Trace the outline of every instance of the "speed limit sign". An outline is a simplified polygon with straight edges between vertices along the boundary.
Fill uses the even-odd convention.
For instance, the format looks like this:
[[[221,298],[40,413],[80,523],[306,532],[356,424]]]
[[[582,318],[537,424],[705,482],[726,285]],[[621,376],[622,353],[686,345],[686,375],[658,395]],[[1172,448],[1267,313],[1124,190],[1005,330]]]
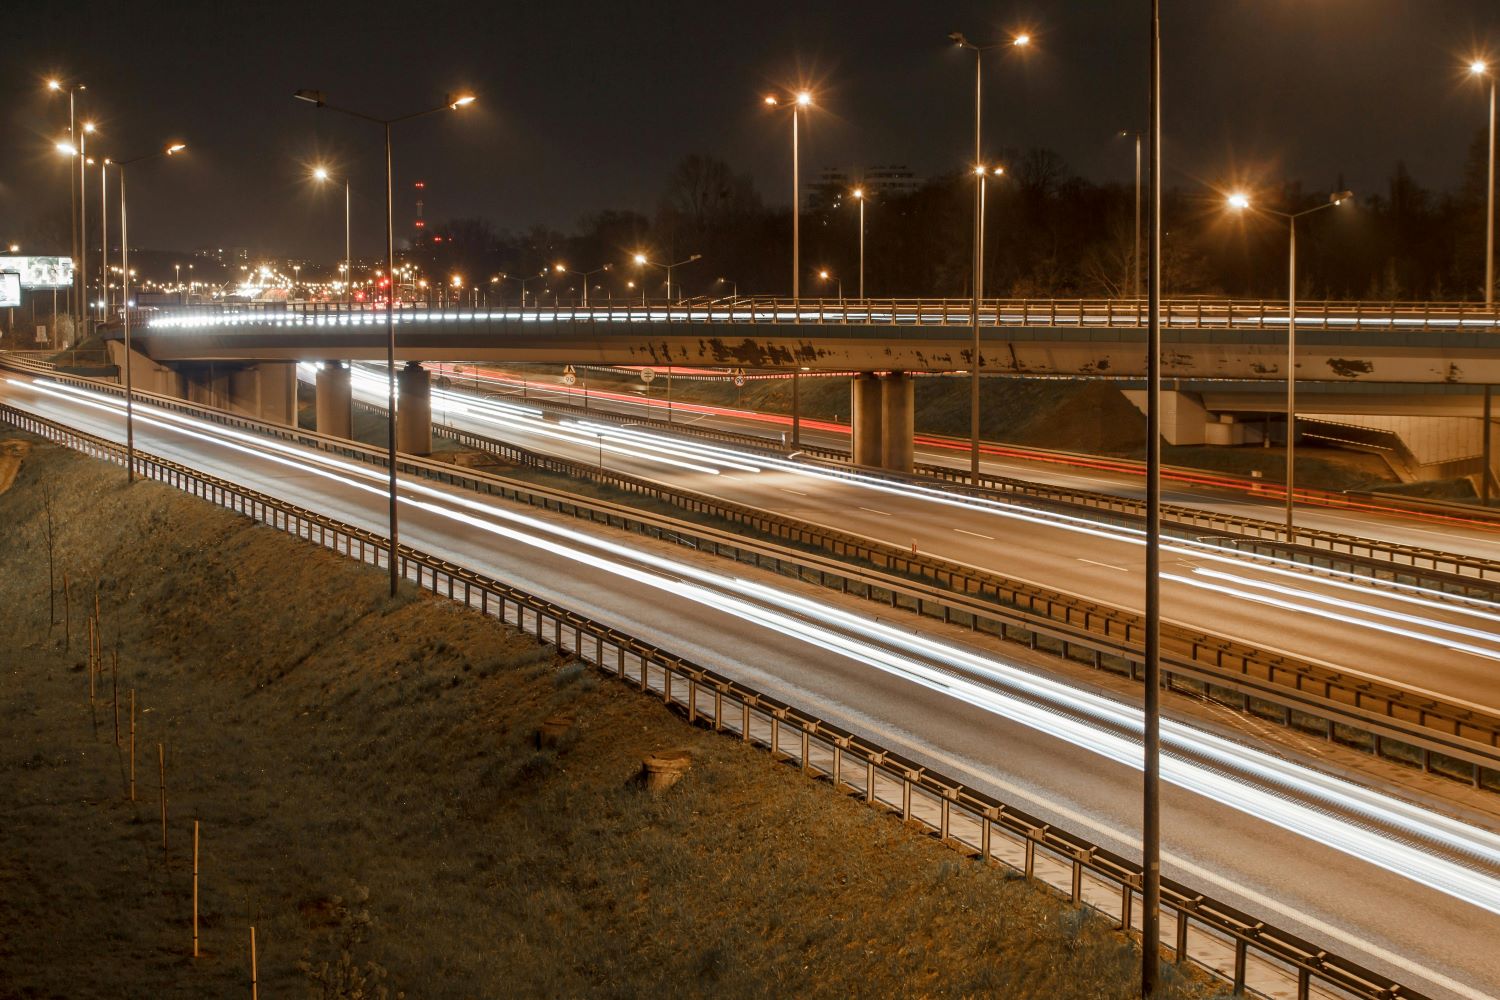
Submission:
[[[649,384],[655,379],[656,373],[654,369],[649,367],[641,368],[640,377],[643,382]]]
[[[733,384],[737,387],[743,387],[746,382],[746,377],[743,369],[733,369]]]
[[[576,383],[577,378],[574,366],[569,365],[565,367],[562,377],[563,384],[570,386]]]

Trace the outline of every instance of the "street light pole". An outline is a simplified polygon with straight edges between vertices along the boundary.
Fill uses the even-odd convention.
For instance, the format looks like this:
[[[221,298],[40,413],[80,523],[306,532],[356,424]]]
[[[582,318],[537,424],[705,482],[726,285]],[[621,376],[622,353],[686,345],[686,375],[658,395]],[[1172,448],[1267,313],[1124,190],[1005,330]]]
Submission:
[[[853,192],[853,196],[858,203],[858,252],[859,274],[858,288],[860,300],[865,300],[865,193],[863,188],[856,188]]]
[[[386,189],[385,194],[386,208],[387,292],[386,315],[387,334],[388,430],[389,553],[388,557],[390,596],[395,598],[400,580],[398,521],[396,425],[397,396],[395,359],[396,339],[394,320],[394,300],[397,288],[394,262],[393,181],[391,128],[394,124],[445,110],[456,110],[473,102],[476,98],[472,95],[449,96],[443,104],[392,119],[383,119],[326,103],[322,91],[299,89],[292,96],[308,103],[382,126],[384,134]]]
[[[1015,35],[1010,42],[983,46],[973,44],[960,32],[951,32],[948,37],[959,47],[972,50],[975,54],[974,123],[975,152],[974,161],[976,178],[970,316],[972,331],[970,370],[970,443],[971,477],[978,478],[980,463],[980,379],[981,359],[980,308],[983,295],[984,189],[986,169],[983,165],[982,138],[982,57],[984,52],[1004,47],[1023,48],[1030,44],[1030,36],[1024,33]]]
[[[792,112],[792,297],[794,311],[799,309],[800,293],[800,117],[801,109],[812,105],[812,95],[806,90],[795,93],[788,102]],[[791,373],[792,389],[792,442],[794,449],[800,447],[800,389],[798,368],[794,365]],[[777,107],[783,102],[771,94],[763,99],[768,107]]]
[[[1285,533],[1288,544],[1293,543],[1295,536],[1294,520],[1295,452],[1296,333],[1296,221],[1304,216],[1329,208],[1339,206],[1353,197],[1352,192],[1346,190],[1332,194],[1326,203],[1295,213],[1289,213],[1268,209],[1260,210],[1287,220],[1289,232],[1288,263],[1287,350],[1286,458],[1285,489]],[[1238,210],[1250,209],[1251,205],[1249,197],[1243,194],[1232,194],[1228,200],[1229,207]]]
[[[120,182],[123,338],[126,411],[127,463],[127,483],[133,483],[135,467],[133,427],[133,360],[131,340],[130,280],[127,199],[126,201],[126,166],[163,156],[173,156],[187,147],[181,143],[174,143],[159,151],[120,161],[116,164]]]
[[[1496,74],[1486,60],[1475,60],[1469,67],[1472,76],[1488,76],[1490,81],[1487,161],[1488,165],[1486,188],[1486,256],[1484,294],[1486,310],[1494,310],[1494,256],[1496,144]]]
[[[1142,133],[1138,131],[1122,130],[1119,136],[1133,138],[1135,158],[1135,194],[1134,239],[1130,270],[1131,296],[1138,300],[1141,292],[1142,190]]]
[[[101,320],[107,321],[109,316],[110,292],[108,273],[108,225],[107,196],[108,192],[107,177],[108,167],[112,161],[108,158],[101,158],[100,166],[101,180],[101,246],[100,265],[101,287],[101,307],[100,316]]]
[[[1150,13],[1149,72],[1149,155],[1150,213],[1148,245],[1147,429],[1145,595],[1143,734],[1142,900],[1142,946],[1141,997],[1151,998],[1159,978],[1160,944],[1160,656],[1161,370],[1161,175],[1160,0],[1149,0]]]

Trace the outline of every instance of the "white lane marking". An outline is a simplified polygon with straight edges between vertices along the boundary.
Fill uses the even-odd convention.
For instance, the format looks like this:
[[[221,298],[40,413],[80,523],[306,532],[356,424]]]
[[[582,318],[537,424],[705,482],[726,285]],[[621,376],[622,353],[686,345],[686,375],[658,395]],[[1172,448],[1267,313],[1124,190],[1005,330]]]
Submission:
[[[800,496],[807,496],[807,493],[787,488],[777,488],[782,491]]]
[[[1132,571],[1128,568],[1106,563],[1080,557],[1076,557],[1079,562],[1127,573]]]
[[[973,536],[990,540],[995,540],[994,536],[991,536],[975,532],[960,528],[954,528],[954,532],[962,533]]]
[[[857,509],[883,516],[893,516],[888,512],[887,512],[867,507],[859,506]]]

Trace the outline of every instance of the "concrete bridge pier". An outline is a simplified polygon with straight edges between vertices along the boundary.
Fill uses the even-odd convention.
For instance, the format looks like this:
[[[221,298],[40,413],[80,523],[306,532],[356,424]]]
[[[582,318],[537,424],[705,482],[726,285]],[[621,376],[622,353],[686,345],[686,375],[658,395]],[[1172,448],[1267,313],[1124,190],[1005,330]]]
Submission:
[[[891,372],[881,382],[881,466],[890,471],[909,473],[913,471],[914,461],[914,385],[911,376],[904,372]]]
[[[396,446],[398,451],[416,455],[429,455],[432,451],[431,406],[431,386],[428,372],[419,362],[408,362],[397,376]]]
[[[352,404],[351,371],[348,365],[335,361],[325,361],[317,372],[315,383],[316,404],[316,426],[319,433],[348,439],[352,437]]]
[[[854,464],[862,466],[878,467],[883,463],[882,442],[882,389],[880,379],[872,372],[859,372],[851,382],[851,409],[852,439],[851,458]]]

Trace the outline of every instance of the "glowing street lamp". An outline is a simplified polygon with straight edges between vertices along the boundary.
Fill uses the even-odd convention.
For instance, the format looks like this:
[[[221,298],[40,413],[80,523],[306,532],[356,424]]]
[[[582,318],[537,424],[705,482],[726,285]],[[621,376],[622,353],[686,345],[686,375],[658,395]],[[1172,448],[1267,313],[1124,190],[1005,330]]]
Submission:
[[[958,48],[972,50],[975,56],[974,128],[976,173],[971,314],[972,336],[972,355],[970,367],[971,439],[971,476],[977,477],[979,473],[980,379],[981,364],[980,309],[983,293],[983,253],[984,177],[981,125],[982,66],[984,53],[1002,49],[1023,50],[1031,46],[1031,36],[1024,32],[1013,35],[1010,41],[981,46],[970,42],[962,32],[950,32],[948,37]]]
[[[651,266],[661,268],[666,271],[666,296],[668,303],[672,302],[672,270],[676,267],[685,265],[703,259],[701,254],[692,254],[683,260],[671,263],[661,263],[651,260],[643,252],[636,252],[632,257],[633,263],[639,267]]]
[[[1333,193],[1325,203],[1293,214],[1260,207],[1255,210],[1284,219],[1288,222],[1289,241],[1288,270],[1289,277],[1287,315],[1288,336],[1287,340],[1286,465],[1285,509],[1285,531],[1288,544],[1294,542],[1294,475],[1296,357],[1296,221],[1304,216],[1326,209],[1339,206],[1353,199],[1353,192],[1347,190]],[[1237,212],[1251,211],[1252,205],[1250,197],[1240,191],[1226,196],[1227,208]]]
[[[473,103],[476,98],[471,94],[448,95],[443,104],[393,118],[380,118],[349,109],[328,104],[322,91],[300,88],[292,95],[297,99],[358,119],[381,126],[384,132],[386,177],[386,231],[387,269],[390,276],[386,306],[387,338],[389,513],[389,570],[390,596],[396,596],[400,575],[398,525],[396,429],[397,394],[396,390],[394,301],[397,292],[394,255],[393,188],[391,128],[395,124],[446,110],[457,110]]]
[[[826,284],[831,281],[836,284],[838,300],[842,303],[843,298],[841,279],[834,275],[826,268],[821,268],[818,273],[819,280]]]
[[[766,95],[762,102],[769,108],[790,108],[792,121],[792,218],[793,226],[792,269],[792,297],[794,305],[800,296],[800,165],[799,144],[800,116],[802,111],[813,106],[813,97],[809,91],[801,90],[785,96]]]

